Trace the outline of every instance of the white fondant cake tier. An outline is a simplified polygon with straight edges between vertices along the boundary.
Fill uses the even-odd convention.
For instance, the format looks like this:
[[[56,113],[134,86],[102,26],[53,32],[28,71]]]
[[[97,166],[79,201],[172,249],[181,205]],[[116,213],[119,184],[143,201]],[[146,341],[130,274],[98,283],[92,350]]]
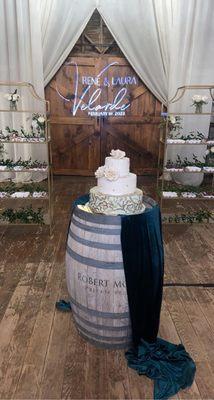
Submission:
[[[126,157],[119,159],[118,159],[111,157],[106,157],[105,160],[105,167],[111,169],[116,170],[121,177],[129,174],[130,163],[130,159]]]
[[[122,195],[126,195],[132,193],[134,193],[136,189],[136,185],[137,179],[136,174],[130,173],[129,173],[125,176],[120,176],[117,180],[113,181],[108,180],[107,178],[103,177],[98,178],[97,183],[98,188],[100,193],[117,196]]]
[[[89,198],[89,206],[93,213],[100,213],[108,215],[117,215],[121,214],[125,215],[138,214],[144,211],[145,207],[142,202],[142,198],[143,192],[139,189],[135,189],[134,193],[129,193],[131,194],[117,196],[100,193],[99,189],[97,186],[90,189]]]

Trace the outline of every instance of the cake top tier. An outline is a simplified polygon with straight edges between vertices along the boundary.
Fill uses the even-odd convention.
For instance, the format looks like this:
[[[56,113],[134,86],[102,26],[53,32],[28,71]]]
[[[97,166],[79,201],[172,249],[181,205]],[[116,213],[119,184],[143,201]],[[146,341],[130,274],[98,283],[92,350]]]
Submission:
[[[122,151],[118,149],[119,150],[112,150],[110,154],[110,157],[106,157],[105,160],[105,165],[101,167],[99,167],[95,174],[96,177],[99,178],[105,177],[108,180],[116,180],[120,177],[128,176],[129,172],[129,168],[130,162],[129,158],[125,157],[125,152]]]

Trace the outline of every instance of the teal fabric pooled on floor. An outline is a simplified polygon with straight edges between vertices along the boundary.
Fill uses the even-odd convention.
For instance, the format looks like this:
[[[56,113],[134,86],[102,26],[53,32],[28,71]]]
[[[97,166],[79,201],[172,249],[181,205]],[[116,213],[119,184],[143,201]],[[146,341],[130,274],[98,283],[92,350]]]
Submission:
[[[126,352],[126,358],[129,366],[137,371],[139,375],[145,375],[149,378],[154,380],[154,400],[165,400],[174,395],[181,389],[185,389],[193,384],[196,368],[194,362],[186,351],[182,344],[176,345],[159,338],[157,340],[153,343],[149,343],[143,340],[140,343],[137,348],[133,348]]]

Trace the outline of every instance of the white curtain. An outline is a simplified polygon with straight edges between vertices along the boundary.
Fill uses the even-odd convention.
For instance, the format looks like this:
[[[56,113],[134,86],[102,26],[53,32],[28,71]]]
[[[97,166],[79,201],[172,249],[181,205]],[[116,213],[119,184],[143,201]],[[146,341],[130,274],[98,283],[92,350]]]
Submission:
[[[33,84],[39,96],[44,97],[43,71],[40,18],[38,2],[34,0],[0,0],[0,55],[0,81],[22,81],[29,82]],[[41,145],[19,144],[10,144],[5,146],[6,157],[16,160],[20,157],[27,159],[32,155],[33,159],[47,160],[47,151],[45,147]],[[30,114],[6,113],[0,113],[0,128],[4,129],[7,124],[11,128],[20,129],[20,124],[28,128]],[[19,109],[28,109],[34,106],[36,107],[36,103],[26,90],[17,89],[21,97],[18,103]],[[4,99],[4,94],[9,92],[16,87],[13,88],[9,87],[0,87],[0,108],[8,108],[7,100]],[[27,180],[31,178],[30,174],[17,174],[16,179]],[[4,179],[10,177],[14,178],[15,174],[8,175],[0,173],[0,179]],[[42,177],[38,174],[32,175],[37,181]]]
[[[172,2],[173,22],[172,27],[170,49],[169,86],[168,92],[170,98],[174,95],[177,87],[185,85],[193,85],[197,84],[202,85],[214,84],[214,69],[213,65],[214,43],[214,6],[213,0],[187,0],[189,1],[181,0]],[[208,91],[196,89],[187,92],[180,101],[170,106],[169,111],[175,113],[179,111],[194,112],[194,107],[191,106],[192,102],[192,96],[195,94],[205,95],[209,97],[209,104],[203,107],[203,112],[211,112],[212,104],[211,98]],[[202,115],[204,116],[197,115],[193,116],[184,116],[182,123],[183,129],[182,134],[187,134],[191,131],[200,131],[207,137],[209,132],[210,120],[210,116]],[[205,156],[206,146],[172,146],[168,153],[168,158],[175,160],[178,153],[183,159],[187,155],[188,159],[192,159],[194,153],[200,161],[204,161],[203,157]],[[194,174],[178,175],[177,173],[176,180],[182,183],[186,183],[188,181],[193,183],[200,182],[203,178],[203,174]]]
[[[44,72],[44,82],[45,87],[55,74],[67,57],[84,29],[92,14],[96,6],[96,0],[86,0],[82,1],[74,0],[40,0],[42,40]]]
[[[170,57],[169,40],[172,21],[172,13],[171,0],[132,0],[131,2],[126,0],[112,0],[110,1],[100,0],[98,6],[98,10],[105,21],[108,27],[119,46],[130,63],[143,81],[156,97],[162,102],[166,102],[168,93],[168,76]]]
[[[214,84],[213,52],[214,48],[214,7],[213,0],[132,0],[131,5],[125,0],[113,0],[109,2],[100,0],[98,9],[114,37],[128,60],[146,85],[159,100],[165,103],[174,95],[179,86],[195,84]],[[183,129],[181,133],[185,135],[192,131],[200,130],[207,138],[210,124],[210,116],[185,116],[182,120]],[[201,162],[205,156],[206,146],[170,146],[167,155],[167,159],[175,160],[178,154],[183,158],[187,156],[191,160],[194,153]],[[209,95],[209,93],[195,90],[188,93],[177,103],[169,107],[169,112],[193,112],[191,96],[195,94]],[[185,182],[200,183],[203,179],[203,174],[178,175],[173,177],[182,183],[185,177]],[[212,104],[211,97],[209,103],[203,110],[210,113]]]

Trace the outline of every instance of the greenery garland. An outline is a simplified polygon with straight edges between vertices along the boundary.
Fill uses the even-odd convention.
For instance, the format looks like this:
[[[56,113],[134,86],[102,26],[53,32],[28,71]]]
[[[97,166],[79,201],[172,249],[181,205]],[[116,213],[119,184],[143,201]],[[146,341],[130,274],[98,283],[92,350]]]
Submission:
[[[26,131],[22,125],[20,128],[20,132],[17,130],[13,128],[12,129],[8,126],[5,127],[5,131],[0,130],[0,141],[19,141],[19,139],[23,139],[27,141],[42,141],[42,143],[45,139],[45,118],[43,115],[36,113],[35,112],[32,116],[32,120],[30,130],[29,132]]]
[[[46,162],[42,162],[37,160],[33,161],[31,157],[27,160],[22,160],[21,156],[17,161],[13,161],[12,159],[8,159],[4,160],[5,159],[0,159],[0,166],[5,166],[9,169],[13,169],[13,168],[18,166],[22,167],[26,169],[32,169],[34,168],[43,169],[47,167],[47,163]]]
[[[213,213],[210,211],[205,209],[200,209],[199,211],[193,212],[190,211],[185,214],[176,215],[162,216],[162,222],[173,223],[191,223],[191,224],[195,222],[201,223],[205,221],[207,221],[208,223],[209,218],[213,218]]]
[[[180,135],[180,133],[177,133],[175,136],[176,139],[181,139],[186,141],[189,140],[201,140],[205,139],[205,137],[203,133],[198,131],[197,130],[195,134],[194,131],[190,131],[188,135]]]
[[[183,168],[189,166],[194,166],[202,168],[203,167],[214,167],[214,161],[212,160],[207,164],[204,160],[204,162],[199,161],[196,155],[194,153],[193,156],[193,161],[188,160],[186,156],[183,160],[182,160],[180,156],[178,154],[175,162],[174,162],[169,159],[168,161],[167,159],[166,167],[167,169],[174,168]],[[203,157],[205,161],[206,158],[207,157]]]
[[[174,131],[178,131],[181,129],[182,129],[181,123],[182,119],[180,116],[168,115],[168,113],[165,114],[167,115],[163,115],[161,119],[161,121],[159,125],[160,128],[166,128],[167,125],[168,127],[168,128],[170,132]]]
[[[193,186],[185,186],[187,185],[180,186],[176,186],[169,183],[165,183],[163,191],[168,191],[175,192],[180,195],[181,194],[184,192],[200,194],[199,195],[206,193],[207,194],[214,194],[213,192],[213,188],[210,186],[202,186],[204,187],[197,186],[199,187]],[[160,196],[162,192],[160,188],[157,191]]]
[[[0,221],[2,220],[3,222],[10,223],[22,223],[29,224],[33,223],[40,224],[44,224],[43,209],[39,208],[36,210],[33,209],[32,206],[27,206],[29,207],[24,207],[18,210],[13,210],[15,209],[9,208],[5,209],[4,211],[0,213]]]
[[[0,156],[2,157],[5,152],[4,151],[4,146],[1,142],[0,145]]]
[[[23,192],[28,192],[31,194],[33,194],[35,192],[47,192],[46,188],[40,184],[33,183],[19,184],[15,184],[15,183],[11,181],[8,183],[0,185],[0,192],[5,192],[9,194],[10,195],[16,192],[25,191]]]

